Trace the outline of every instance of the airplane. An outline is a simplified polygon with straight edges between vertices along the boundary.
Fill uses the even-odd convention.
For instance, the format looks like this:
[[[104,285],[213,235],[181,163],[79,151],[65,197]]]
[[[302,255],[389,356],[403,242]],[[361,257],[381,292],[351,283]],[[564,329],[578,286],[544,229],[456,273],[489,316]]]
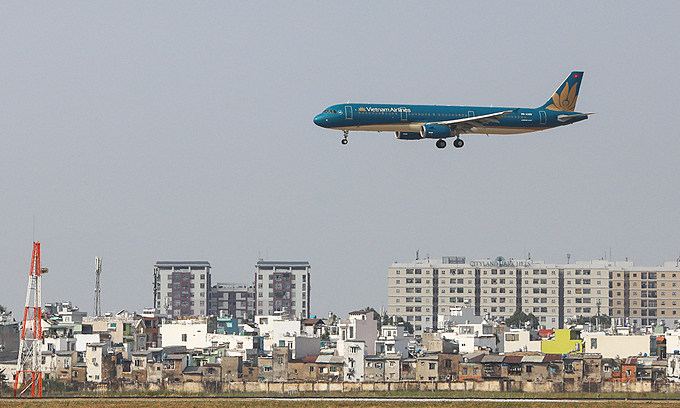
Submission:
[[[436,146],[442,150],[447,144],[445,139],[454,137],[453,144],[457,149],[463,147],[464,141],[460,138],[461,134],[475,133],[480,134],[517,134],[538,131],[571,124],[584,120],[594,113],[582,113],[574,111],[583,74],[583,71],[573,71],[545,104],[537,108],[480,107],[468,106],[408,105],[359,103],[334,104],[312,119],[316,125],[324,128],[342,130],[343,134],[342,144],[347,145],[349,131],[360,131],[395,132],[396,139],[407,140],[437,139]]]

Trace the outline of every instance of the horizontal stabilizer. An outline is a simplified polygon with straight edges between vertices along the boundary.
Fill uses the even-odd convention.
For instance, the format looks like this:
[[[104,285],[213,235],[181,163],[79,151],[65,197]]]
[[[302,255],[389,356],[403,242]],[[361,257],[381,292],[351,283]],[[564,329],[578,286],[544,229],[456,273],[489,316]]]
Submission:
[[[561,114],[557,116],[558,121],[563,122],[565,122],[572,119],[578,118],[587,117],[590,115],[597,114],[594,112],[590,112],[592,113],[587,113],[567,114]]]

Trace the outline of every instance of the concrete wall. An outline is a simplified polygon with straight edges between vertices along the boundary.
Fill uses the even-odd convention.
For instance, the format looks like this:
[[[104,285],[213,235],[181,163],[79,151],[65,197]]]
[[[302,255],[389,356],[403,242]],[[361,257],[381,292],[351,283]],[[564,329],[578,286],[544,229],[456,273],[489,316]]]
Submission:
[[[289,382],[285,383],[263,382],[240,382],[203,384],[199,382],[185,383],[151,384],[124,384],[115,390],[120,390],[124,392],[153,391],[165,391],[181,393],[232,393],[265,394],[282,394],[313,393],[397,392],[403,391],[418,392],[450,391],[455,392],[485,392],[568,393],[572,392],[599,393],[680,393],[680,383],[660,384],[654,384],[650,382],[618,383],[609,382],[597,383],[587,383],[517,382],[493,381],[475,382],[471,381],[463,382],[452,382],[412,381],[410,382],[374,382],[368,383],[346,382]],[[109,389],[113,392],[115,387]]]

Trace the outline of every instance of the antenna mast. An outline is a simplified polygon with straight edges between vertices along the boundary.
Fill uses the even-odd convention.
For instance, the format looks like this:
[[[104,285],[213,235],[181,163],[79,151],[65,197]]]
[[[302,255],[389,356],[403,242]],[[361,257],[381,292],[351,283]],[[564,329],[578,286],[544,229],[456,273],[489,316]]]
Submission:
[[[95,256],[95,266],[96,280],[95,285],[94,308],[94,316],[97,317],[101,316],[100,291],[101,293],[100,282],[100,276],[101,272],[102,264],[101,258]]]
[[[17,362],[16,378],[14,384],[14,397],[17,397],[17,390],[20,389],[19,397],[30,388],[32,397],[42,397],[41,347],[42,343],[41,282],[41,273],[47,273],[47,268],[41,268],[40,243],[34,241],[31,263],[31,269],[29,277],[21,335],[19,354]],[[31,306],[31,297],[33,301]]]

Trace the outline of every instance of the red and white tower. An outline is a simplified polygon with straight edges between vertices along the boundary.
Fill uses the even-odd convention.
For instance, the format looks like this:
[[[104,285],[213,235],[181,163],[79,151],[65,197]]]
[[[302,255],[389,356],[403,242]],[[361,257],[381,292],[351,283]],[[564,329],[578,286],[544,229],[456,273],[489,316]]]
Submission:
[[[14,397],[17,397],[17,389],[20,396],[30,388],[32,397],[42,397],[41,347],[42,343],[41,282],[41,274],[48,271],[41,268],[40,251],[40,242],[34,242],[25,306],[20,345],[16,376],[14,386]]]

